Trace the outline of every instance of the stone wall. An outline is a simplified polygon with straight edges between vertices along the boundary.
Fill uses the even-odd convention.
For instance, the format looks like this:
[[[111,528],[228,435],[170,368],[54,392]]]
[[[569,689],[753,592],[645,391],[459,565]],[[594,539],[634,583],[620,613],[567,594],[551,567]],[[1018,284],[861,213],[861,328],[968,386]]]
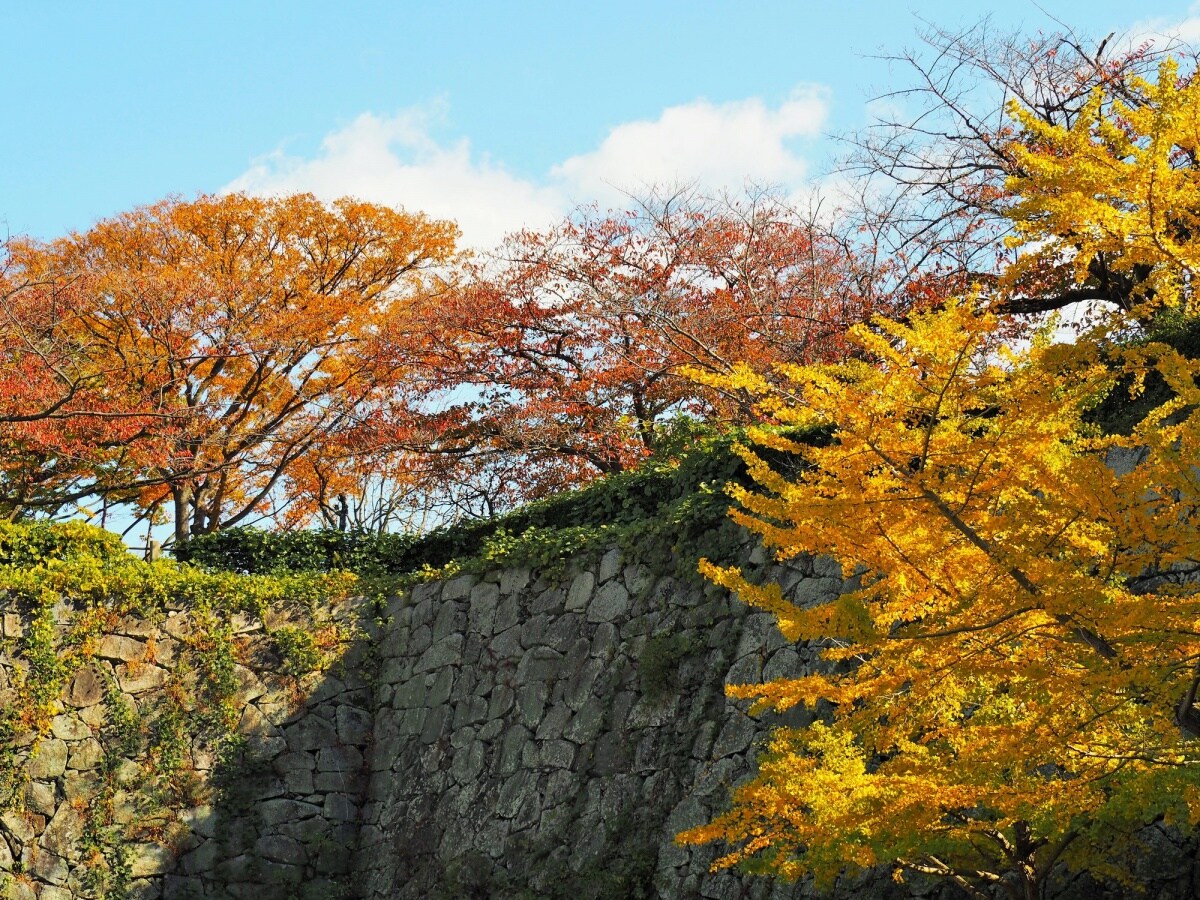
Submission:
[[[246,742],[236,753],[219,760],[201,738],[184,747],[178,775],[162,785],[151,782],[152,760],[123,751],[116,710],[145,714],[138,731],[165,726],[153,717],[172,681],[182,676],[178,658],[196,626],[186,609],[175,607],[156,625],[127,618],[99,639],[93,658],[70,679],[48,735],[36,743],[20,737],[7,748],[27,775],[21,807],[0,814],[0,897],[49,900],[122,895],[121,881],[132,898],[329,898],[345,896],[358,832],[357,820],[365,783],[364,757],[371,735],[371,693],[361,671],[362,646],[337,665],[334,674],[297,682],[251,666],[236,665],[239,730]],[[234,638],[253,660],[263,626],[237,617]],[[17,641],[29,620],[10,608],[3,616],[3,638]],[[0,704],[12,701],[13,660],[0,657]],[[190,791],[200,802],[181,810],[163,802],[163,791]],[[59,623],[64,629],[78,610],[62,605]],[[120,846],[121,856],[104,859],[104,844]],[[110,876],[102,888],[92,882],[101,868]]]
[[[86,813],[102,773],[113,767],[121,787],[110,799],[115,827],[145,826],[129,855],[134,898],[363,898],[760,898],[811,898],[811,888],[709,869],[715,849],[676,847],[672,837],[725,807],[731,787],[751,772],[755,752],[776,724],[807,724],[803,714],[754,718],[724,696],[723,685],[801,674],[819,665],[816,647],[785,642],[770,616],[749,610],[721,589],[611,549],[550,571],[513,568],[425,584],[391,600],[380,631],[356,647],[329,675],[283,691],[264,672],[239,668],[243,751],[222,763],[197,744],[190,763],[217,799],[159,824],[137,821],[149,809],[135,800],[140,768],[113,756],[101,695],[114,690],[127,704],[147,704],[163,687],[187,619],[182,609],[153,627],[128,620],[102,640],[95,663],[74,677],[48,737],[28,762],[24,811],[0,816],[0,897],[54,900],[100,896],[87,886]],[[780,582],[786,596],[804,604],[831,600],[849,586],[836,563],[803,557],[782,567],[745,545],[748,577]],[[1149,900],[1197,897],[1195,852],[1165,829],[1148,830],[1145,881]],[[835,886],[834,897],[889,900],[959,896],[949,886],[897,885],[883,871]],[[1114,898],[1085,878],[1056,886],[1057,897]],[[22,626],[18,616],[4,616],[4,635],[13,638]],[[12,665],[0,658],[0,702]]]
[[[555,578],[516,569],[421,586],[391,606],[392,625],[383,638],[370,776],[358,864],[363,898],[486,897],[788,897],[805,895],[804,889],[727,873],[709,874],[712,849],[680,849],[672,839],[679,830],[702,823],[726,802],[731,786],[750,772],[754,751],[778,719],[756,721],[724,697],[723,684],[800,674],[816,663],[815,650],[786,643],[767,614],[750,612],[723,590],[652,571],[614,549]],[[780,579],[790,597],[809,602],[833,599],[845,587],[840,567],[828,560],[801,559],[786,569],[766,565],[760,550],[749,569]]]

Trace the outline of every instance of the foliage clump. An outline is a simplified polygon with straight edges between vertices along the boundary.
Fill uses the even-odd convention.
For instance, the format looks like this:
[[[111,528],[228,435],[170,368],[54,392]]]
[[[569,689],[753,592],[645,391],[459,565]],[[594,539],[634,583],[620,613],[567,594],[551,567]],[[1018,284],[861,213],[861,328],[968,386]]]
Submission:
[[[170,845],[185,833],[181,812],[213,799],[202,770],[237,751],[244,738],[238,732],[244,704],[238,701],[246,678],[257,678],[288,696],[301,696],[301,680],[327,668],[340,656],[355,628],[346,603],[354,595],[357,579],[348,573],[251,576],[206,571],[171,561],[142,562],[131,555],[116,536],[85,525],[0,525],[0,600],[7,632],[0,646],[6,690],[0,716],[0,810],[21,809],[28,767],[64,706],[73,679],[88,667],[103,683],[99,736],[104,753],[93,794],[75,798],[85,815],[83,845],[90,889],[107,898],[122,897],[129,877],[124,853],[130,844],[149,841]],[[131,671],[157,667],[164,671],[162,687],[138,694],[136,705],[121,691],[118,677],[98,655],[104,638],[131,627],[144,640],[144,657],[126,663]],[[132,822],[121,825],[113,815],[118,795],[138,811]]]

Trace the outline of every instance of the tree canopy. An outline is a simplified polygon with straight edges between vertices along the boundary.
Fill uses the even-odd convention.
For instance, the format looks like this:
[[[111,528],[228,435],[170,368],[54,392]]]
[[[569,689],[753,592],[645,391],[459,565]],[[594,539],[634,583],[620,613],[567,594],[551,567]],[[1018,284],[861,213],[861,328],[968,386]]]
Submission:
[[[801,455],[806,465],[799,477],[776,473],[751,448],[744,451],[760,490],[737,490],[734,516],[785,558],[802,552],[830,554],[860,586],[831,603],[806,608],[786,601],[778,586],[748,584],[737,569],[706,567],[709,576],[776,615],[785,637],[817,643],[827,667],[815,674],[728,689],[761,709],[832,704],[833,713],[808,728],[778,730],[752,781],[736,790],[731,811],[681,838],[692,843],[723,839],[735,847],[719,864],[744,862],[792,877],[810,873],[826,883],[844,869],[880,864],[950,878],[981,899],[993,885],[1022,900],[1038,897],[1056,864],[1116,877],[1137,847],[1138,828],[1158,819],[1186,827],[1200,819],[1200,634],[1197,453],[1200,449],[1200,364],[1163,343],[1129,340],[1157,309],[1191,310],[1195,122],[1200,118],[1200,95],[1168,60],[1154,82],[1134,77],[1116,89],[1094,88],[1075,119],[1058,126],[1019,106],[1009,153],[1022,167],[1006,181],[1020,261],[996,284],[1020,292],[1038,267],[1087,288],[1100,276],[1129,282],[1100,326],[1067,344],[1052,341],[1053,323],[1023,342],[1006,339],[996,294],[953,296],[900,322],[881,317],[850,329],[859,356],[832,365],[782,366],[783,388],[749,366],[705,380],[757,394],[765,425],[752,434],[758,445]],[[1137,394],[1152,376],[1169,394],[1126,436],[1106,434],[1093,423],[1095,407],[1118,388]],[[816,426],[834,435],[827,447],[798,445],[779,426]]]

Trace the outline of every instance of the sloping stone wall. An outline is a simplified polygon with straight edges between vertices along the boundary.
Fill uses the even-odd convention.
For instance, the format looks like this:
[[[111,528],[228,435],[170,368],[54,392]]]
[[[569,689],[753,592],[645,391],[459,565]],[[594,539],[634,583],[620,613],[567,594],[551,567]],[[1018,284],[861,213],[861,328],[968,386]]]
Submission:
[[[816,650],[786,643],[768,615],[749,611],[723,590],[651,571],[615,549],[556,578],[517,569],[423,585],[392,605],[393,623],[383,639],[368,800],[364,810],[359,862],[363,898],[486,897],[803,897],[803,888],[727,873],[709,874],[712,849],[680,849],[672,839],[679,830],[703,823],[726,802],[730,787],[750,772],[754,751],[778,720],[756,721],[724,697],[723,685],[803,673],[816,662]],[[833,599],[844,589],[843,573],[832,561],[803,558],[784,568],[766,565],[762,551],[749,555],[760,575],[780,579],[788,595],[806,603]]]
[[[270,671],[237,665],[242,750],[221,761],[201,739],[182,749],[180,786],[194,777],[200,806],[173,812],[147,790],[146,760],[122,757],[113,710],[153,711],[178,672],[177,657],[194,624],[185,608],[175,606],[158,625],[127,619],[100,639],[94,658],[68,682],[49,735],[34,744],[28,735],[5,747],[28,777],[21,808],[0,813],[0,898],[58,900],[121,895],[117,871],[124,868],[129,898],[253,898],[257,900],[346,897],[358,832],[357,820],[366,783],[364,761],[372,730],[370,686],[360,670],[364,646],[356,648],[331,674],[296,684],[272,678]],[[18,641],[29,623],[18,611],[7,609],[2,619],[4,639]],[[12,702],[13,661],[0,656],[0,703]],[[261,637],[261,625],[243,621],[235,638],[251,648]],[[115,839],[123,851],[121,860],[98,861],[99,844]],[[99,888],[89,878],[99,866],[109,870],[109,884]],[[77,611],[63,604],[59,621],[64,628]],[[155,728],[153,718],[138,727]]]
[[[148,838],[130,848],[131,898],[259,899],[434,898],[810,898],[811,888],[709,869],[716,848],[680,848],[672,840],[679,830],[706,822],[728,802],[730,788],[751,772],[756,751],[776,724],[807,724],[806,715],[752,717],[724,696],[724,685],[805,673],[819,664],[817,647],[785,642],[768,615],[749,610],[726,592],[611,549],[550,572],[516,568],[428,583],[392,600],[379,633],[353,650],[332,673],[288,691],[270,688],[265,672],[239,669],[245,748],[222,765],[201,745],[190,748],[192,769],[218,786],[219,802],[195,807],[164,826],[165,844]],[[147,703],[163,688],[187,613],[182,608],[154,627],[128,620],[105,639],[97,660],[70,683],[51,734],[31,755],[24,811],[0,815],[0,898],[61,900],[99,896],[88,887],[84,824],[103,767],[114,766],[124,785],[112,799],[115,826],[135,824],[148,812],[135,801],[138,767],[112,757],[100,696],[111,690],[132,705]],[[785,595],[803,604],[830,601],[850,585],[833,561],[802,557],[782,567],[746,544],[747,576],[781,583]],[[1200,895],[1194,849],[1162,828],[1150,828],[1143,880],[1148,900],[1180,900]],[[898,885],[883,871],[837,885],[833,897],[891,900],[958,896],[952,886]],[[1115,899],[1085,877],[1055,886],[1056,897]],[[4,616],[4,637],[19,637],[21,617]],[[0,657],[0,703],[13,667]],[[9,749],[28,758],[29,745]]]

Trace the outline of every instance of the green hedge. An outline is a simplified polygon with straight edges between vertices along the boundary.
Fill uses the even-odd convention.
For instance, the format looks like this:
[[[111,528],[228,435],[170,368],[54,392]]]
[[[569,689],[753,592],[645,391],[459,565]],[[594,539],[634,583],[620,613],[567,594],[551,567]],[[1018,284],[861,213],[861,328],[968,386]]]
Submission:
[[[366,575],[404,575],[427,567],[437,569],[457,560],[482,559],[495,564],[533,552],[537,562],[547,562],[557,551],[568,553],[601,542],[610,543],[653,532],[670,539],[668,548],[695,543],[724,522],[730,501],[722,489],[730,481],[746,481],[745,465],[731,448],[740,435],[735,433],[705,439],[671,460],[652,459],[636,469],[605,478],[584,488],[530,504],[496,519],[466,521],[421,535],[326,531],[276,533],[241,527],[194,538],[176,550],[178,558],[210,568],[246,573],[350,570]]]

